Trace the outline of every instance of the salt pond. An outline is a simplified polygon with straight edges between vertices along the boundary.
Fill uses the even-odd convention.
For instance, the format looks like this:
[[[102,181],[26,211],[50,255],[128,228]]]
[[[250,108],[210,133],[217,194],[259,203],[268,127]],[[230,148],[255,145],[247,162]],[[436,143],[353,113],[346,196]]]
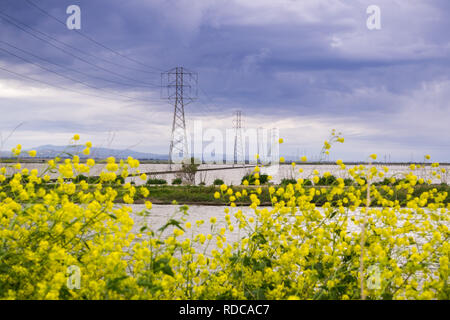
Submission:
[[[211,233],[211,225],[209,221],[211,217],[217,217],[216,227],[220,228],[226,226],[224,209],[228,208],[232,217],[232,221],[234,221],[233,213],[240,209],[248,217],[255,217],[254,210],[248,207],[231,208],[223,206],[200,206],[194,205],[189,207],[186,215],[180,212],[180,205],[153,205],[150,216],[144,217],[134,214],[145,209],[145,205],[132,205],[133,211],[132,217],[135,222],[132,232],[137,234],[142,226],[146,225],[151,229],[155,231],[164,225],[171,216],[175,214],[176,218],[184,217],[186,222],[190,222],[194,227],[197,220],[203,220],[206,222],[198,228],[192,228],[195,234],[201,233],[206,234]],[[227,229],[225,235],[229,244],[238,241],[241,237],[248,236],[245,231],[235,228],[232,232]],[[356,225],[350,218],[348,221],[348,231],[360,233],[360,226]],[[418,243],[423,243],[428,240],[422,236],[412,235]],[[359,210],[348,212],[349,217],[359,218],[360,214]],[[450,227],[448,219],[438,221],[431,221],[432,224],[441,223]],[[192,232],[188,230],[184,237],[190,237]],[[401,216],[399,217],[399,226],[403,224]],[[323,208],[316,209],[323,213]]]

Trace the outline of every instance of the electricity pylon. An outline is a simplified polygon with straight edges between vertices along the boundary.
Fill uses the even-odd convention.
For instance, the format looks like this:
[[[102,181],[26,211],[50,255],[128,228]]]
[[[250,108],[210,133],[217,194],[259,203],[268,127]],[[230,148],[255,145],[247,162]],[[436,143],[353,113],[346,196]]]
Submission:
[[[271,164],[277,163],[279,160],[279,148],[278,150],[279,144],[278,140],[279,138],[279,131],[277,128],[273,128],[269,130],[270,141],[268,145],[268,150],[267,154],[268,160]]]
[[[239,164],[241,160],[244,167],[245,165],[245,160],[243,148],[242,135],[242,112],[237,110],[234,114],[235,117],[233,121],[233,127],[235,130],[234,152],[234,156],[233,167],[237,164]]]
[[[163,97],[169,100],[174,105],[174,109],[170,147],[169,154],[169,170],[174,160],[175,155],[177,162],[180,162],[187,158],[190,158],[190,154],[187,137],[184,106],[194,101],[197,97],[197,89],[198,77],[197,73],[188,70],[182,67],[177,67],[161,74],[161,86],[168,91],[162,90]]]
[[[257,153],[259,156],[257,160],[257,163],[262,164],[266,162],[267,160],[268,155],[267,144],[268,144],[267,137],[267,132],[263,127],[259,127],[258,129],[257,127]]]

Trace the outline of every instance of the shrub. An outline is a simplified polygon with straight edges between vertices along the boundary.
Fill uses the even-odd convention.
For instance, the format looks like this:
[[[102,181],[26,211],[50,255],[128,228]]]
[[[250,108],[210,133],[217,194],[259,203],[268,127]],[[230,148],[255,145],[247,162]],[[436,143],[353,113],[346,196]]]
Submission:
[[[331,175],[327,176],[323,176],[319,178],[319,182],[316,184],[320,185],[329,186],[337,183],[337,180],[335,176]]]
[[[182,183],[182,179],[180,178],[176,178],[172,180],[172,185],[181,185]]]
[[[449,300],[450,296],[448,284],[450,248],[448,244],[449,236],[450,208],[446,205],[447,187],[426,188],[400,184],[396,187],[388,186],[381,192],[356,183],[350,188],[334,185],[322,188],[284,187],[268,187],[272,202],[272,207],[261,207],[259,188],[239,188],[235,190],[225,185],[211,188],[211,196],[227,205],[240,198],[252,201],[248,212],[229,206],[222,221],[209,217],[191,224],[187,219],[189,208],[184,205],[167,214],[167,220],[160,225],[145,222],[152,207],[150,202],[145,202],[145,209],[133,212],[132,204],[137,196],[150,194],[146,186],[119,188],[121,195],[113,186],[121,172],[101,172],[101,182],[94,190],[86,190],[84,185],[65,180],[86,172],[77,172],[74,160],[60,165],[58,179],[46,189],[39,187],[40,175],[32,171],[25,180],[20,172],[8,176],[6,168],[0,168],[0,299],[188,299],[197,300],[220,299],[354,299],[436,299]],[[391,191],[410,196],[402,206],[391,199]],[[356,182],[369,175],[369,167],[357,173],[349,172]],[[312,198],[323,201],[322,208],[317,207]],[[365,203],[368,191],[373,203]],[[417,177],[405,174],[404,179],[413,180]],[[115,158],[107,161],[114,168]],[[141,224],[134,226],[136,215]]]
[[[151,178],[147,180],[147,184],[151,185],[160,184],[167,184],[167,181],[163,179]]]
[[[89,184],[95,184],[99,182],[99,177],[88,177],[84,175],[80,174],[81,175],[77,175],[72,181],[75,183],[79,183],[82,181],[84,181]],[[116,181],[121,182],[121,180],[117,180],[116,178]],[[118,177],[118,178],[122,178],[123,179],[122,177]]]
[[[224,183],[225,182],[221,179],[215,179],[213,183],[213,185],[223,185]]]
[[[352,186],[350,185],[354,184],[354,180],[350,178],[345,178],[344,181],[344,185],[347,186]]]
[[[14,177],[12,176],[8,176],[10,177],[5,177],[1,180],[0,181],[0,185],[7,185],[12,181]],[[29,175],[23,174],[21,176],[21,181],[26,182],[30,181],[29,180]]]
[[[297,183],[297,180],[295,179],[284,178],[282,179],[280,184],[282,185],[295,184]]]
[[[385,186],[392,185],[391,180],[390,182],[390,178],[385,178],[381,181],[380,181],[372,183],[374,185],[381,185]]]
[[[88,179],[90,179],[86,176],[81,174],[77,176],[76,176],[73,180],[74,183],[78,183],[82,181],[88,182]]]
[[[118,184],[124,184],[125,182],[125,178],[121,177],[123,176],[119,176],[117,177],[115,182]]]
[[[244,184],[244,181],[249,181],[247,182],[251,185],[255,185],[256,178],[255,177],[253,174],[246,174],[241,180],[241,184]],[[258,179],[260,183],[260,184],[264,184],[268,182],[268,175],[266,174],[260,174]]]
[[[198,170],[200,160],[196,159],[192,157],[188,159],[183,160],[182,165],[180,171],[176,173],[176,177],[185,182],[186,184],[193,185],[195,184],[195,177]],[[182,182],[178,183],[176,184],[182,184],[180,183]]]

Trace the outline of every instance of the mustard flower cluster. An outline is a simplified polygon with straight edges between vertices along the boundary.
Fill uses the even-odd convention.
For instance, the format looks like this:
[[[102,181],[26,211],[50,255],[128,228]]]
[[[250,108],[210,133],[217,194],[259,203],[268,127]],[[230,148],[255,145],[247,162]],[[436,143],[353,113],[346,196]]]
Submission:
[[[0,168],[0,298],[5,299],[362,299],[449,299],[449,205],[445,204],[448,194],[433,187],[418,193],[416,188],[420,180],[411,169],[398,184],[378,186],[371,183],[376,177],[387,175],[388,168],[379,169],[372,165],[348,167],[340,160],[336,164],[356,181],[349,187],[340,177],[331,187],[305,186],[301,170],[295,184],[268,187],[272,206],[261,207],[262,186],[257,183],[238,190],[224,184],[210,194],[212,198],[223,199],[225,207],[222,219],[213,218],[188,223],[189,207],[183,206],[167,218],[167,223],[159,227],[146,224],[133,233],[134,218],[151,216],[152,203],[146,200],[144,211],[133,212],[133,203],[138,195],[148,198],[150,190],[120,180],[139,173],[139,161],[130,157],[125,161],[108,158],[96,183],[75,180],[78,175],[88,175],[96,162],[91,158],[83,164],[76,155],[69,159],[56,159],[49,161],[47,169],[40,173],[36,170],[22,169],[19,163]],[[332,141],[343,142],[343,138],[333,133],[333,139],[324,143],[324,153],[329,152]],[[250,201],[250,215],[236,204],[244,198]],[[256,182],[263,167],[256,167],[253,173]],[[319,208],[315,201],[319,195],[326,200]],[[204,224],[209,225],[209,234],[198,231]],[[238,234],[237,240],[231,242],[227,237],[230,233]],[[69,284],[78,275],[79,285],[75,288]],[[406,201],[399,201],[399,193],[404,193]],[[433,164],[433,172],[439,172],[439,165]],[[21,148],[15,148],[14,153],[19,156]],[[56,174],[59,178],[51,179],[50,174]],[[80,273],[74,274],[74,265]],[[87,142],[86,150],[93,146]]]

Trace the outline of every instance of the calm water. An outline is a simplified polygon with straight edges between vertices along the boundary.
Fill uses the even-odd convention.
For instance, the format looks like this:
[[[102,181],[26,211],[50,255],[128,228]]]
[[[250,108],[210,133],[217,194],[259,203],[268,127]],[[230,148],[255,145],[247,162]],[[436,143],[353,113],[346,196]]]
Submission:
[[[155,231],[166,223],[173,214],[178,212],[177,217],[184,216],[185,222],[190,221],[193,227],[180,237],[180,241],[186,238],[193,238],[194,234],[202,233],[206,235],[211,233],[209,220],[212,216],[217,218],[217,223],[218,229],[226,225],[225,219],[224,206],[189,206],[188,215],[185,215],[179,212],[179,206],[167,205],[154,205],[149,216],[145,218],[133,214],[132,217],[135,222],[132,232],[137,234],[142,226],[146,224]],[[227,240],[224,245],[234,243],[244,237],[248,237],[248,231],[240,230],[236,228],[231,232],[227,229],[225,236]],[[201,252],[207,256],[211,257],[211,249],[217,249],[214,237],[209,245],[192,242],[194,248],[199,252]],[[423,244],[431,240],[432,234],[421,235],[409,232],[408,236],[412,237],[419,244]],[[347,231],[360,233],[361,229],[349,219]],[[253,210],[247,207],[239,207],[247,217],[254,216]],[[407,262],[405,257],[400,256],[394,257],[400,265]],[[437,270],[440,261],[433,261],[430,266],[432,271]],[[138,212],[144,209],[144,205],[133,205],[133,212]],[[233,214],[238,208],[229,208],[232,222],[236,222]],[[450,228],[449,221],[431,221],[433,225],[444,223]],[[194,225],[196,220],[203,220],[206,222],[198,228]],[[353,212],[349,212],[349,216],[360,217],[358,210]],[[163,239],[172,234],[172,227],[168,228]],[[417,278],[420,288],[423,283],[423,277]],[[398,226],[404,224],[400,216]],[[322,207],[316,209],[323,213]],[[433,272],[430,277],[437,277]],[[133,242],[142,241],[136,238]],[[255,227],[250,224],[250,228]],[[238,224],[233,223],[234,227]]]
[[[209,221],[211,217],[216,217],[217,221],[216,225],[218,229],[227,225],[225,219],[225,208],[230,209],[231,220],[235,228],[232,232],[227,230],[225,235],[229,243],[234,242],[247,235],[245,231],[238,231],[236,220],[233,215],[239,209],[248,217],[255,217],[253,209],[246,207],[233,208],[222,206],[196,206],[198,205],[189,206],[188,214],[186,215],[180,212],[178,205],[153,205],[150,216],[144,218],[140,216],[133,214],[132,217],[135,222],[133,229],[133,233],[139,233],[140,228],[145,225],[155,231],[164,225],[173,214],[176,220],[182,217],[186,220],[182,225],[186,222],[191,222],[193,228],[182,237],[191,237],[193,230],[195,234],[202,233],[207,234],[211,232]],[[354,224],[349,218],[347,231],[360,233],[360,226]],[[145,205],[132,205],[133,213],[145,210]],[[359,218],[360,214],[359,210],[348,212],[349,217]],[[421,236],[411,234],[419,243],[423,243],[428,240]],[[450,227],[450,223],[447,221],[431,221],[432,224],[444,224]],[[194,225],[197,220],[203,220],[206,222],[198,228]],[[404,222],[399,214],[399,227]],[[323,208],[316,209],[323,213]],[[296,214],[301,215],[301,211]],[[251,229],[254,226],[250,225]]]

